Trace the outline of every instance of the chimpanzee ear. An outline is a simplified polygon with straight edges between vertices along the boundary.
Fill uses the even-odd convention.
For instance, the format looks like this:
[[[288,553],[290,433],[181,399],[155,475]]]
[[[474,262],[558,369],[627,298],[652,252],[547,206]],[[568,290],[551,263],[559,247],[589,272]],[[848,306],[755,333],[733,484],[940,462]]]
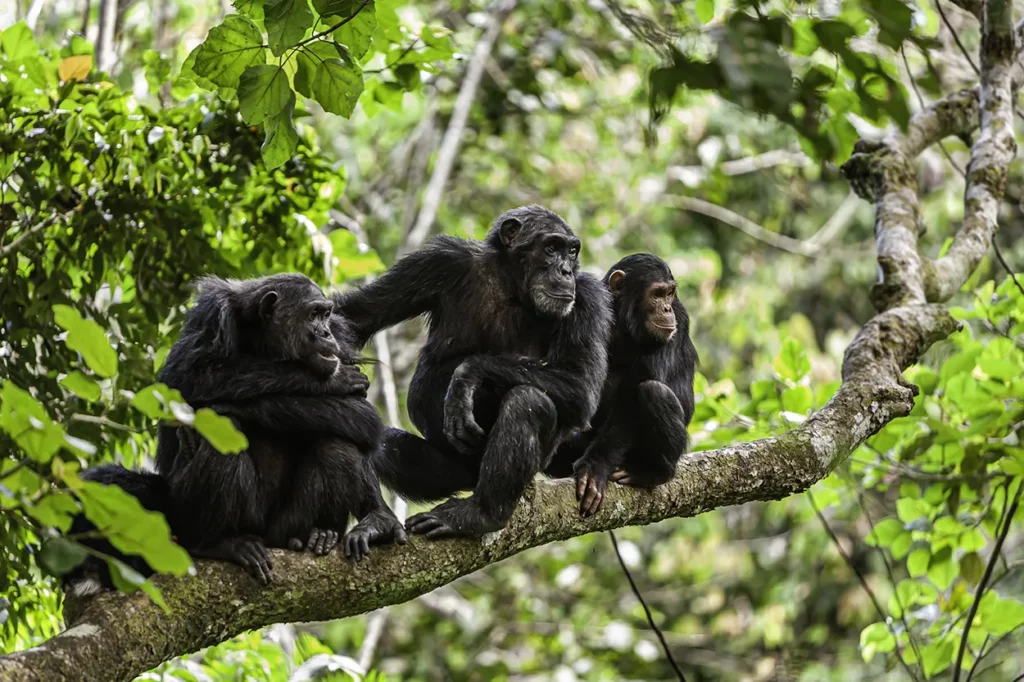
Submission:
[[[621,270],[614,270],[609,277],[609,289],[614,294],[619,294],[621,293],[625,283],[625,272]]]
[[[265,321],[269,319],[279,298],[278,292],[271,290],[262,297],[259,303],[259,314],[261,319]]]
[[[516,235],[522,226],[521,220],[515,218],[508,218],[502,222],[499,228],[499,234],[502,245],[506,250],[510,248]]]

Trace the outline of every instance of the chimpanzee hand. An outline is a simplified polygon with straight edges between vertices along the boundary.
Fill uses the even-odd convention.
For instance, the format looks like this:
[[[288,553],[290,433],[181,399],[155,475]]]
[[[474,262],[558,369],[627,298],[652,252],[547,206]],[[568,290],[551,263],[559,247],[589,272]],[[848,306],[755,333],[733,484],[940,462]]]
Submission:
[[[339,364],[337,371],[328,379],[328,395],[341,397],[354,396],[365,397],[370,384],[369,380],[356,365]]]
[[[476,421],[474,415],[474,394],[478,384],[469,377],[466,363],[462,363],[456,370],[451,379],[445,399],[444,412],[444,432],[448,440],[456,449],[465,454],[481,453],[486,443],[486,434]]]
[[[411,533],[423,535],[430,539],[439,539],[457,537],[479,537],[486,533],[500,530],[503,524],[494,522],[488,515],[484,514],[474,498],[454,498],[440,504],[430,511],[417,514],[409,518],[406,525]]]
[[[366,516],[343,537],[346,558],[351,558],[360,561],[370,553],[370,546],[393,542],[400,545],[407,545],[408,539],[405,529],[395,516],[389,513],[372,512]]]
[[[587,517],[598,511],[602,505],[606,488],[611,472],[609,466],[595,458],[584,455],[573,464],[576,484],[576,497],[582,517]]]
[[[224,538],[214,546],[198,549],[190,549],[189,553],[196,558],[205,558],[226,561],[240,566],[252,577],[263,585],[269,584],[272,573],[272,562],[269,554],[261,538],[257,536],[247,535]]]
[[[337,531],[330,529],[325,529],[313,528],[308,538],[304,543],[300,538],[293,538],[289,540],[288,545],[292,551],[300,552],[304,550],[312,553],[318,556],[323,556],[332,551],[339,541],[339,535]]]

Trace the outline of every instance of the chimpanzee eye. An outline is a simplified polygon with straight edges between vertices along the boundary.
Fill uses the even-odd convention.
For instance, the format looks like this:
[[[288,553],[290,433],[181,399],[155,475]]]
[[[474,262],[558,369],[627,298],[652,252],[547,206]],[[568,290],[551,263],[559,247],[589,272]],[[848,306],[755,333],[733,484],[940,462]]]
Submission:
[[[555,245],[553,244],[548,244],[545,248],[545,252],[549,255],[553,255],[556,253],[557,249]]]
[[[570,251],[570,258],[574,259],[578,258],[579,252],[579,248],[573,247]]]

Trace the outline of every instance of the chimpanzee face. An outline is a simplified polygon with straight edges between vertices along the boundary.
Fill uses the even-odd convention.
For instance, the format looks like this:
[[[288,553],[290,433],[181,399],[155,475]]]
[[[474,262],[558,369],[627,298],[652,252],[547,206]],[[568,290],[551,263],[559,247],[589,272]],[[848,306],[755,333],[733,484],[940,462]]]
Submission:
[[[283,359],[304,361],[316,372],[329,376],[337,370],[339,363],[339,345],[331,327],[333,304],[312,281],[304,278],[306,281],[286,281],[266,292],[260,300],[259,310],[269,346]]]
[[[653,338],[666,342],[672,339],[677,331],[677,323],[673,308],[673,304],[676,299],[676,285],[675,281],[652,282],[643,293],[643,308],[645,312],[645,325],[648,332]]]
[[[580,242],[576,237],[559,233],[537,234],[530,246],[527,256],[526,269],[527,286],[531,300],[537,312],[546,317],[563,318],[570,314],[575,304],[575,290]]]

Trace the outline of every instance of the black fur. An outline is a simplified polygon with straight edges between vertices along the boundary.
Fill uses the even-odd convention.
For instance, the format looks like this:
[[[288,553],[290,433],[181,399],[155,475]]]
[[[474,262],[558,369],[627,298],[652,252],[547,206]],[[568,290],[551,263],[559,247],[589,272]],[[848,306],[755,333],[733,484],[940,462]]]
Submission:
[[[396,263],[385,275],[362,289],[335,297],[336,308],[351,322],[360,346],[379,330],[422,314],[429,315],[430,332],[409,390],[408,413],[424,438],[393,429],[386,432],[384,449],[373,461],[380,479],[407,498],[422,501],[439,499],[472,488],[472,498],[450,500],[409,520],[408,530],[431,537],[476,536],[504,527],[529,481],[545,466],[559,442],[587,425],[597,407],[606,372],[606,348],[611,322],[609,294],[596,279],[577,271],[579,242],[567,224],[553,212],[537,206],[525,206],[499,216],[484,242],[440,236]]]
[[[368,455],[380,445],[383,426],[374,408],[365,400],[366,378],[357,369],[352,339],[342,317],[331,313],[332,304],[312,281],[302,275],[277,275],[249,281],[205,280],[159,378],[197,408],[208,407],[231,418],[249,440],[249,450],[238,455],[221,455],[192,429],[161,427],[157,461],[158,471],[167,477],[173,502],[172,525],[182,544],[194,553],[216,551],[219,557],[239,563],[264,582],[269,576],[269,557],[262,545],[327,553],[337,542],[351,514],[360,521],[344,538],[346,555],[361,559],[373,544],[393,540],[405,543],[404,530],[383,500]],[[247,544],[240,547],[241,556],[232,556],[226,540],[248,537],[260,541],[257,553]]]
[[[668,266],[662,259],[650,254],[634,254],[621,260],[609,270],[603,281],[608,287],[614,272],[622,272],[618,291],[613,291],[614,325],[609,350],[609,373],[592,428],[562,446],[545,473],[558,477],[575,475],[581,514],[588,515],[600,509],[608,480],[640,487],[652,487],[664,483],[674,475],[677,462],[688,445],[687,428],[694,412],[693,380],[698,357],[689,335],[689,319],[686,309],[674,294],[674,278]],[[654,313],[675,316],[675,334],[668,340],[652,336],[648,331],[651,301],[648,292],[651,285],[671,285],[669,296],[661,300],[664,307]]]

